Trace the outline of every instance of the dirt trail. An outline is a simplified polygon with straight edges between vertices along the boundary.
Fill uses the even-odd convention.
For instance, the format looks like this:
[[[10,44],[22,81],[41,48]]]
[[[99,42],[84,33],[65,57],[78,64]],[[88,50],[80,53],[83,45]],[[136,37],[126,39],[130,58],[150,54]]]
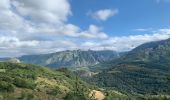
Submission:
[[[105,95],[100,91],[94,90],[92,90],[90,94],[91,97],[93,95],[96,100],[104,100],[105,99]]]

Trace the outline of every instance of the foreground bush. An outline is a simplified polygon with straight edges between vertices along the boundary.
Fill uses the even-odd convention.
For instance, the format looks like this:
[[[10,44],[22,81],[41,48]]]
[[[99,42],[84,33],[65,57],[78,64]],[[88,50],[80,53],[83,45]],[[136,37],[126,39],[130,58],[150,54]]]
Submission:
[[[13,92],[14,90],[14,85],[6,82],[4,81],[0,81],[0,92]]]
[[[34,89],[36,86],[36,84],[31,80],[19,78],[15,78],[14,80],[14,84],[18,87],[25,88]]]
[[[90,100],[90,99],[87,94],[86,96],[84,93],[73,92],[70,92],[70,94],[69,92],[65,98],[65,100]]]

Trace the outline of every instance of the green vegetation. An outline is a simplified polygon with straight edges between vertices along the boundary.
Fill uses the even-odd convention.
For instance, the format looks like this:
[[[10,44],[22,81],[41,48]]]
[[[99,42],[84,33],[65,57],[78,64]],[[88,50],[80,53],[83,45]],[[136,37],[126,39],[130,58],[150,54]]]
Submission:
[[[4,81],[0,81],[0,92],[13,92],[14,90],[14,85],[10,83]]]
[[[107,89],[112,89],[123,92],[123,93],[128,94],[134,94],[132,95],[140,94],[144,94],[142,95],[148,94],[152,95],[165,94],[169,94],[170,92],[170,83],[167,78],[167,74],[170,74],[159,70],[150,69],[134,65],[127,64],[125,65],[122,64],[122,65],[115,66],[115,68],[106,70],[101,73],[98,74],[93,76],[93,77],[88,80],[89,82],[93,82],[102,87],[109,88]]]
[[[28,64],[21,64],[5,62],[0,62],[0,69],[4,69],[7,71],[3,72],[0,72],[0,100],[38,100],[36,99],[45,100],[51,99],[49,100],[56,100],[57,97],[60,100],[70,97],[77,98],[77,100],[80,98],[85,97],[83,98],[88,98],[88,92],[90,91],[83,91],[85,90],[90,90],[91,86],[84,82],[78,78],[71,72],[66,69],[52,70],[49,69],[44,67]],[[79,92],[75,91],[75,87],[77,86],[80,89],[84,89]],[[77,83],[77,85],[75,86],[75,83]],[[86,95],[82,95],[82,94],[86,94]]]
[[[147,43],[140,46],[129,52],[125,55],[118,59],[111,61],[103,63],[90,67],[90,70],[98,74],[93,75],[92,77],[86,78],[87,81],[97,85],[103,88],[105,88],[111,90],[116,90],[121,92],[127,95],[143,96],[150,95],[157,95],[155,96],[162,95],[169,95],[170,93],[170,77],[169,79],[170,73],[169,74],[170,69],[170,39],[166,40],[160,41],[155,42]]]
[[[14,83],[12,83],[18,87],[23,88],[33,89],[37,86],[36,85],[33,80],[30,79],[18,78],[17,77],[14,79]]]
[[[80,81],[77,81],[73,90],[69,92],[65,98],[65,100],[92,100],[89,96],[90,91],[88,90],[86,86],[80,83],[78,82]]]

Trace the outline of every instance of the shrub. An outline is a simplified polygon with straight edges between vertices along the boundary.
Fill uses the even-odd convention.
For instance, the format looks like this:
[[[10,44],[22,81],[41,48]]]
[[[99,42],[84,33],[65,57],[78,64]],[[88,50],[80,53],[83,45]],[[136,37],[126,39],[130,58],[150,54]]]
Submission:
[[[55,88],[48,91],[47,90],[47,94],[54,95],[55,96],[61,93],[62,93],[59,87],[55,87]]]
[[[33,93],[23,92],[22,92],[21,96],[17,99],[20,100],[35,100],[35,95]]]
[[[4,81],[8,83],[12,83],[13,81],[13,79],[9,76],[5,74],[1,74],[0,72],[0,81]]]
[[[13,92],[14,90],[14,85],[10,83],[8,83],[4,81],[0,81],[0,91],[3,92]]]
[[[69,92],[66,96],[64,100],[90,100],[89,96],[84,94],[84,93],[73,92]]]
[[[31,80],[19,78],[15,78],[14,80],[14,84],[18,87],[25,88],[34,89],[36,86],[36,84]]]

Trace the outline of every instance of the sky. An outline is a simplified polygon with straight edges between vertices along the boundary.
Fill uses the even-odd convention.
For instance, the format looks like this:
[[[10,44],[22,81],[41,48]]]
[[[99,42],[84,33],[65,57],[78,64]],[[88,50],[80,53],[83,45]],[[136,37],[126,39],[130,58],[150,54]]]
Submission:
[[[0,0],[0,57],[13,57],[25,55],[36,54],[42,54],[49,53],[66,50],[75,50],[79,49],[86,50],[112,50],[120,52],[129,51],[138,46],[144,43],[152,41],[156,41],[166,39],[170,37],[170,0],[104,0]]]

